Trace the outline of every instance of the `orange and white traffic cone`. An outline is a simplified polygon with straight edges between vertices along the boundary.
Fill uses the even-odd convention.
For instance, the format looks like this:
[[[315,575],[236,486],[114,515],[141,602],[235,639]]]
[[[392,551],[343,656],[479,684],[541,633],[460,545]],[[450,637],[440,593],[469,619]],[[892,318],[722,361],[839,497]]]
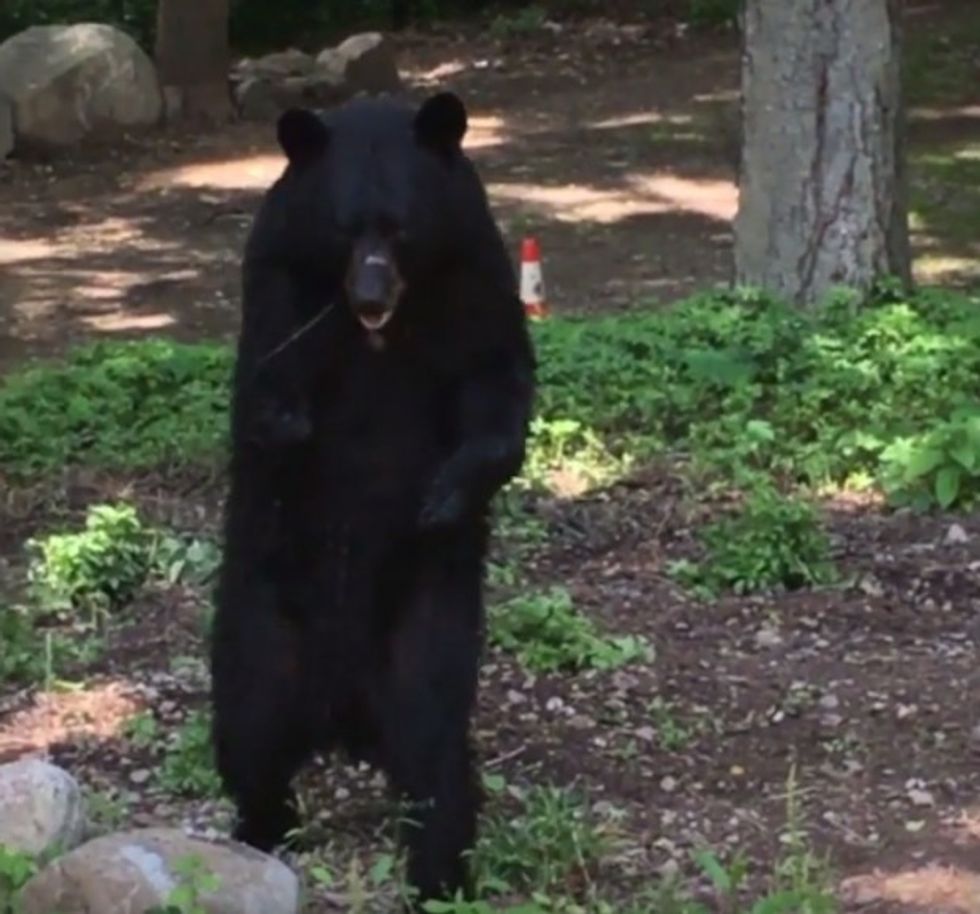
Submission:
[[[523,240],[521,252],[520,295],[525,308],[526,315],[532,319],[542,319],[547,316],[548,310],[545,299],[544,283],[541,262],[540,248],[536,239],[528,237]]]

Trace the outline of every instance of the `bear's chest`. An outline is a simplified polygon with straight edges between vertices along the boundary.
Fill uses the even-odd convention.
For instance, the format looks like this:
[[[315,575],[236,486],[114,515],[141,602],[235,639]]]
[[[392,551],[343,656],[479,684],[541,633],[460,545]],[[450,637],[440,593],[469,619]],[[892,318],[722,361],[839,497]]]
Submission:
[[[325,386],[314,405],[317,462],[332,488],[352,496],[397,497],[413,491],[430,478],[436,465],[447,456],[454,443],[454,395],[451,384],[415,353],[378,351],[366,346],[350,354]]]

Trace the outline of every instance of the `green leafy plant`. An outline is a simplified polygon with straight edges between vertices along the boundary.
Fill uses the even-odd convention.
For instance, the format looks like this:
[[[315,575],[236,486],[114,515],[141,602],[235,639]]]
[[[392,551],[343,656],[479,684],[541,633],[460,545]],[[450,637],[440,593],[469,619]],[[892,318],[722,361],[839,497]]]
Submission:
[[[37,862],[32,856],[0,844],[0,914],[15,914],[18,910],[18,899],[21,889],[37,871],[38,867]]]
[[[728,590],[741,594],[777,587],[792,589],[831,582],[836,574],[829,556],[829,544],[812,507],[805,502],[782,494],[767,486],[759,486],[752,492],[736,515],[710,524],[701,533],[707,555],[702,562],[677,562],[671,569],[674,575],[686,585],[703,589],[708,595]]]
[[[221,782],[214,765],[210,730],[211,724],[210,715],[202,710],[191,714],[177,732],[167,749],[159,773],[159,781],[162,787],[170,792],[178,795],[215,797],[221,793]]]
[[[152,566],[155,574],[169,584],[182,582],[200,586],[212,580],[220,564],[221,552],[217,543],[209,539],[180,537],[172,534],[161,534],[156,541],[152,556]]]
[[[150,569],[152,534],[142,523],[133,507],[127,504],[95,505],[87,511],[84,530],[78,532],[53,534],[27,542],[32,557],[28,574],[32,594],[41,606],[55,610],[77,608],[96,613],[118,607],[130,599],[144,582]]]
[[[591,621],[576,610],[568,590],[556,587],[544,592],[514,597],[491,608],[489,631],[491,643],[515,654],[528,669],[544,671],[615,668],[650,656],[650,647],[638,636],[609,637],[599,634]]]
[[[925,432],[897,440],[883,450],[881,456],[881,477],[884,488],[894,503],[926,508],[936,505],[944,509],[971,505],[980,493],[980,406],[970,406],[956,410],[949,419],[939,422]]]

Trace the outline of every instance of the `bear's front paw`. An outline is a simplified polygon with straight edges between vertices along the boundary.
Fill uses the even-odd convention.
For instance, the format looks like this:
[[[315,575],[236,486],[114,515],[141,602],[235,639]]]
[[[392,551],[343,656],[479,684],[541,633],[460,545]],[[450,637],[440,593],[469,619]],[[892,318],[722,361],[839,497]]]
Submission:
[[[437,530],[455,525],[462,519],[465,511],[465,498],[459,489],[436,485],[428,496],[423,505],[419,520],[419,525],[422,530]]]

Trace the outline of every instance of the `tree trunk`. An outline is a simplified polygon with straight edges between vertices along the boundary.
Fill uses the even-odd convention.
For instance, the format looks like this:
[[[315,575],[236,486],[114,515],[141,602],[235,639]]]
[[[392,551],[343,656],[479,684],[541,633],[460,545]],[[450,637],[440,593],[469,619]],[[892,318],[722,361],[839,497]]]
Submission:
[[[759,286],[801,305],[819,304],[833,287],[845,286],[864,291],[877,279],[890,274],[910,284],[908,229],[904,168],[904,121],[900,77],[900,0],[747,0],[744,19],[742,71],[743,123],[739,210],[735,223],[735,271],[737,284]]]
[[[157,16],[156,58],[167,106],[168,117],[195,120],[216,121],[229,119],[232,111],[229,83],[230,54],[228,34],[229,0],[159,0]]]

